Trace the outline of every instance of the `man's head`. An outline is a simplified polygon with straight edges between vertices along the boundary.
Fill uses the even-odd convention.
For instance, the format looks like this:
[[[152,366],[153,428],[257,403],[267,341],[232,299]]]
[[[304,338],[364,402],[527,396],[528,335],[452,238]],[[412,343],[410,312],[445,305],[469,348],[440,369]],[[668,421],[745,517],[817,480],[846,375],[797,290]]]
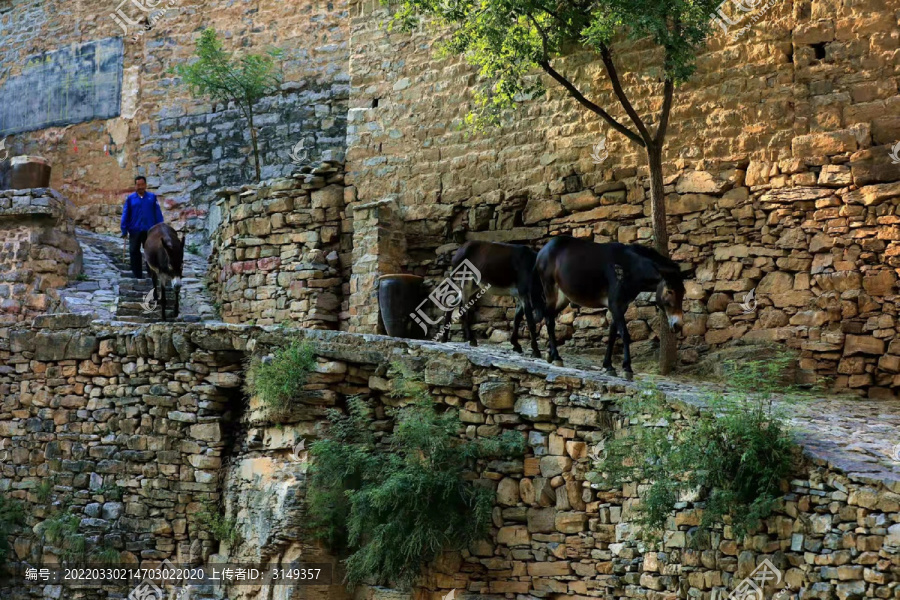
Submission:
[[[147,188],[147,182],[145,176],[137,176],[135,179],[135,190],[138,194],[142,195],[146,192]]]

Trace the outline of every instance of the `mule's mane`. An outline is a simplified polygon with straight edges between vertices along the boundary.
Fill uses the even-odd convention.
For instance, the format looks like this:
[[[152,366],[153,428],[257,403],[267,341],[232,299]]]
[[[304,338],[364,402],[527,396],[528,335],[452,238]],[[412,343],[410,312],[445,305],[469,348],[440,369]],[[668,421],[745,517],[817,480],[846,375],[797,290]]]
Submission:
[[[636,254],[653,262],[666,282],[676,287],[683,288],[683,281],[684,277],[678,264],[671,259],[664,256],[654,249],[640,244],[630,244],[627,248]]]

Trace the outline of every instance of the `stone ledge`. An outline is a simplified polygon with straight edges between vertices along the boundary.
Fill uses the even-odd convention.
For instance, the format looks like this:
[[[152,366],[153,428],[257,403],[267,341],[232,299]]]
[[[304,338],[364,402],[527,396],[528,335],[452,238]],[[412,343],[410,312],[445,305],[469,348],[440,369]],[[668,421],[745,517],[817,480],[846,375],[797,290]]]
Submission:
[[[399,360],[422,372],[429,383],[450,388],[472,387],[470,374],[473,368],[487,368],[536,375],[549,381],[573,384],[579,391],[578,404],[599,409],[617,393],[640,389],[641,382],[653,381],[656,387],[685,412],[700,410],[705,406],[704,396],[718,388],[711,385],[690,385],[657,377],[640,377],[632,382],[597,371],[555,366],[540,360],[523,357],[495,347],[472,347],[462,344],[400,339],[374,334],[218,323],[141,324],[96,320],[87,327],[73,331],[66,330],[34,334],[32,330],[14,329],[11,333],[12,352],[35,352],[34,359],[47,361],[90,357],[100,342],[126,336],[127,343],[146,348],[158,360],[185,359],[198,349],[214,353],[255,352],[284,345],[291,338],[299,336],[314,343],[319,356],[362,364],[380,365]],[[900,402],[864,400],[849,398],[823,398],[795,407],[792,418],[803,453],[817,465],[830,467],[865,485],[882,484],[891,491],[900,493],[900,465],[891,458],[892,447],[898,441],[894,433],[900,429]]]

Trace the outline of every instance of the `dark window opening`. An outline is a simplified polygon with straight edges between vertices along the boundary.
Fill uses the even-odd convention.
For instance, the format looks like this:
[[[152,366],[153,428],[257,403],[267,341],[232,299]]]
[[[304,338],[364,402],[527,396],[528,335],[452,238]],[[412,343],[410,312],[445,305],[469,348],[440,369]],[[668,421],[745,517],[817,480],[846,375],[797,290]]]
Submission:
[[[816,60],[821,60],[826,57],[825,42],[810,45],[814,50]]]
[[[377,98],[372,101],[372,108],[377,108],[379,105],[379,98]]]

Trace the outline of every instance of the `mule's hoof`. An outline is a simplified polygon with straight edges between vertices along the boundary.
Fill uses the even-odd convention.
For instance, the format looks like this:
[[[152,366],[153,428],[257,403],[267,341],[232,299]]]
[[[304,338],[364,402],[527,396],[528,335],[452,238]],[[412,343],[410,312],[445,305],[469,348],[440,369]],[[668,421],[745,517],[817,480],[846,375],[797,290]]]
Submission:
[[[610,367],[608,367],[603,370],[605,374],[613,377],[617,377],[617,372],[614,368]]]
[[[533,350],[532,354],[533,358],[539,359],[542,358],[542,355],[540,351],[538,350]]]
[[[518,354],[523,354],[523,350],[521,346],[513,346],[513,351]]]
[[[473,341],[469,341],[469,346],[472,347],[477,347],[478,345],[476,341],[472,340]]]
[[[624,378],[629,381],[631,381],[634,379],[634,375],[632,371],[626,371],[624,375]]]
[[[554,360],[553,359],[552,363],[554,366],[563,367],[563,362],[561,358],[559,358]]]

